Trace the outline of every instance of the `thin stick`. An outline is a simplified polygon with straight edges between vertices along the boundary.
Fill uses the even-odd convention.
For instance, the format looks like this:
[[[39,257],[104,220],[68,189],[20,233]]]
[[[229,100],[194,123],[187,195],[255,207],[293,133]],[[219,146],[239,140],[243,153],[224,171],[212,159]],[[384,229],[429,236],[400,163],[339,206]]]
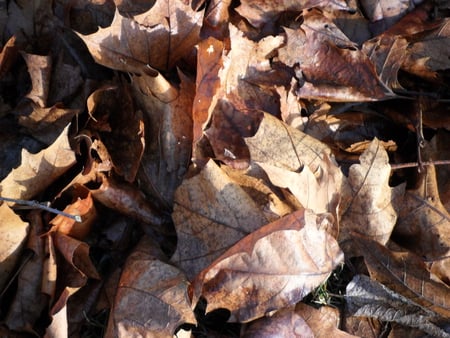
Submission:
[[[49,207],[44,204],[37,201],[29,201],[25,200],[15,199],[4,197],[0,197],[0,201],[3,201],[16,203],[21,205],[25,205],[30,207],[33,208],[41,209],[49,212],[67,217],[72,219],[76,221],[77,222],[82,222],[82,220],[80,216],[79,215],[75,215],[69,214],[63,211],[58,210],[54,208]]]
[[[419,165],[423,166],[438,165],[450,165],[450,160],[437,160],[435,161],[429,161],[418,163],[419,162],[414,162],[395,164],[390,164],[391,166],[391,170],[396,170],[405,168],[418,167]]]

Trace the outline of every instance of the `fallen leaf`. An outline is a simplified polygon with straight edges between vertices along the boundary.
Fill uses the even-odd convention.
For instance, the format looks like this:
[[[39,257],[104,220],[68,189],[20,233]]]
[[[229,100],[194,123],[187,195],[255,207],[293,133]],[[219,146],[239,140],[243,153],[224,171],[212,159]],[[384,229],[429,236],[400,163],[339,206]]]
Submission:
[[[95,60],[102,65],[115,69],[138,74],[156,75],[154,68],[161,70],[169,70],[199,42],[200,27],[204,12],[195,12],[180,0],[170,2],[166,1],[157,2],[147,12],[130,18],[123,17],[117,9],[111,26],[99,29],[96,33],[80,36],[86,44]],[[157,50],[158,52],[151,52]]]
[[[411,327],[418,328],[434,337],[447,337],[450,335],[434,324],[431,320],[436,314],[415,303],[413,299],[404,297],[381,284],[364,275],[356,275],[350,283],[348,283],[345,297],[349,312],[355,316],[362,317],[372,317],[383,321],[394,322]]]
[[[0,229],[0,236],[3,240],[3,244],[0,251],[0,294],[3,290],[6,285],[19,260],[21,256],[21,250],[25,244],[29,229],[29,224],[21,220],[21,219],[4,201],[0,206],[0,214],[1,218]]]
[[[343,261],[343,255],[335,239],[323,229],[329,221],[324,220],[312,213],[301,210],[284,217],[279,220],[262,227],[244,238],[229,249],[198,275],[192,285],[194,300],[204,296],[208,303],[206,313],[222,307],[230,311],[230,322],[247,322],[263,316],[271,312],[296,303],[326,279],[335,267]]]
[[[314,333],[300,314],[299,314],[292,308],[287,308],[276,312],[275,314],[269,317],[264,317],[251,322],[245,328],[241,337],[249,338],[268,337],[266,338],[284,337],[307,338],[311,338],[315,337]]]
[[[36,154],[31,154],[25,149],[22,150],[22,162],[20,166],[12,170],[7,177],[0,182],[0,191],[2,196],[10,198],[27,200],[41,192],[69,169],[75,162],[75,154],[71,149],[68,138],[68,134],[69,126],[67,126],[52,145]]]
[[[48,93],[50,85],[50,81],[52,68],[52,60],[51,56],[45,56],[22,53],[22,56],[27,64],[30,76],[32,83],[32,91],[26,96],[35,102],[41,107],[46,107],[47,103]]]
[[[300,302],[295,307],[295,313],[301,316],[305,321],[311,329],[315,338],[335,337],[340,338],[353,338],[357,337],[343,331],[339,329],[340,325],[340,315],[338,309],[327,306],[323,306],[318,309],[304,303]]]
[[[267,219],[256,203],[246,194],[244,190],[230,179],[223,170],[210,159],[199,174],[189,179],[185,179],[175,193],[175,202],[172,216],[178,236],[177,249],[170,260],[183,269],[190,281],[202,270],[231,246],[248,234],[267,223]]]
[[[108,325],[107,336],[124,337],[134,336],[149,337],[166,337],[173,336],[177,328],[184,323],[196,324],[196,320],[187,294],[188,282],[183,273],[173,266],[164,262],[164,255],[155,247],[155,243],[148,237],[143,237],[137,246],[129,256],[125,264],[115,298]]]
[[[382,284],[386,287],[417,304],[423,309],[434,312],[436,317],[448,318],[450,313],[449,300],[450,296],[449,287],[442,283],[432,279],[422,260],[414,254],[409,252],[392,252],[380,244],[374,241],[361,236],[353,236],[353,243],[356,244],[364,258],[368,270],[372,279]]]
[[[369,237],[382,244],[386,244],[390,237],[397,219],[397,214],[392,204],[397,195],[401,195],[404,189],[404,185],[400,185],[394,188],[389,187],[389,178],[391,169],[389,164],[389,160],[386,152],[377,139],[374,139],[369,147],[360,157],[360,164],[355,164],[350,167],[348,178],[348,188],[343,191],[341,208],[342,212],[341,224],[340,243],[347,241],[348,237],[351,232],[355,232]]]

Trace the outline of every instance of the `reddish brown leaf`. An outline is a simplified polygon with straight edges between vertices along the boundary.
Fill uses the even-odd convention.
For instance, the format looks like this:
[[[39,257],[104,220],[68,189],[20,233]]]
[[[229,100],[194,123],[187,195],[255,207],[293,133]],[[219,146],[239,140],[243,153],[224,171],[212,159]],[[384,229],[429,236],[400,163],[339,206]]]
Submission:
[[[228,309],[231,314],[230,321],[245,322],[261,317],[270,312],[296,303],[326,279],[331,272],[343,259],[343,255],[333,237],[323,230],[329,220],[321,219],[314,214],[302,210],[286,216],[255,231],[234,245],[198,275],[193,284],[194,300],[204,296],[208,302],[207,312],[220,308]]]

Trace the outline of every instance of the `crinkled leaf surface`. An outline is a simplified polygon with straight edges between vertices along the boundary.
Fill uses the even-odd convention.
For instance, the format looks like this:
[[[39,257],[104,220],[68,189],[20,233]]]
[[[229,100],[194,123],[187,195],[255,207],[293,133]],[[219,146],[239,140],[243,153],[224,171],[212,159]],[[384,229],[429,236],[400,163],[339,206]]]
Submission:
[[[343,254],[334,238],[323,229],[322,220],[313,213],[301,211],[297,211],[255,231],[234,245],[197,276],[193,284],[194,299],[202,296],[208,301],[207,312],[220,308],[228,309],[231,314],[230,321],[246,322],[261,317],[270,312],[296,303],[326,279],[331,272],[343,259]]]

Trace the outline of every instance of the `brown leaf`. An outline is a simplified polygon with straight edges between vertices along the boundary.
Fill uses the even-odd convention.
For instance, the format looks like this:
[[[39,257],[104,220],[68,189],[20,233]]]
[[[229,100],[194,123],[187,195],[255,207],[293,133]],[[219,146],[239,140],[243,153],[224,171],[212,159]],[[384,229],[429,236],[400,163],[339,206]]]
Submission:
[[[255,231],[234,245],[198,275],[193,284],[194,300],[201,296],[205,298],[208,303],[206,313],[222,307],[228,309],[231,314],[230,321],[247,322],[265,315],[271,312],[296,303],[326,279],[331,272],[343,259],[343,254],[333,237],[323,230],[324,224],[318,224],[323,220],[311,213],[306,213],[302,210],[286,216]]]
[[[48,90],[49,92],[51,74],[52,68],[52,60],[51,56],[45,56],[29,54],[23,52],[22,55],[26,62],[28,67],[28,71],[32,82],[32,91],[26,96],[35,102],[41,107],[47,107]]]
[[[117,10],[110,27],[100,29],[95,33],[88,35],[80,35],[94,58],[99,64],[115,69],[140,74],[156,75],[154,68],[161,70],[169,70],[199,42],[200,25],[203,17],[203,11],[195,12],[180,0],[173,1],[158,1],[145,13],[130,18],[124,17]]]
[[[22,161],[20,166],[12,170],[8,176],[0,182],[0,191],[2,196],[17,199],[29,199],[41,192],[69,169],[75,162],[75,155],[70,146],[68,138],[68,132],[69,126],[67,126],[52,145],[36,154],[31,154],[25,149],[22,150]]]
[[[348,307],[348,311],[355,316],[362,317],[370,317],[389,322],[396,322],[403,325],[411,327],[418,328],[434,337],[448,337],[449,335],[430,321],[436,314],[419,305],[414,302],[414,298],[406,298],[364,275],[356,275],[353,279],[347,286],[345,299]]]
[[[18,55],[18,46],[16,46],[16,36],[12,35],[8,40],[3,46],[2,49],[0,53],[0,79],[8,72],[16,60]]]
[[[343,191],[342,204],[341,235],[340,242],[345,242],[352,231],[369,237],[382,244],[386,244],[390,237],[397,219],[397,214],[393,207],[392,202],[404,190],[404,184],[391,189],[388,183],[391,170],[386,152],[377,139],[374,139],[369,147],[360,157],[361,164],[355,164],[350,167],[348,179],[348,188]]]
[[[181,72],[177,73],[182,81],[178,88],[169,82],[160,74],[156,77],[143,76],[134,78],[133,89],[133,94],[144,113],[145,129],[145,137],[146,148],[144,152],[138,174],[138,179],[140,187],[147,195],[151,196],[161,204],[161,208],[171,210],[173,202],[173,197],[175,190],[181,182],[191,159],[193,123],[190,108],[193,102],[195,89],[193,81]]]
[[[269,317],[264,317],[256,320],[248,324],[245,328],[241,337],[250,338],[255,338],[262,337],[269,338],[282,337],[305,338],[312,338],[316,336],[301,315],[296,312],[293,308],[287,308],[276,312],[275,314]]]
[[[320,99],[328,101],[346,102],[357,101],[373,101],[391,98],[395,95],[380,81],[373,65],[365,54],[356,48],[355,44],[349,40],[334,24],[317,10],[303,13],[304,21],[299,29],[293,29],[285,28],[286,34],[286,46],[280,49],[280,60],[291,66],[299,64],[297,74],[299,84],[296,92],[299,97],[310,99]]]
[[[96,220],[97,216],[97,212],[92,200],[91,192],[83,186],[79,185],[74,185],[73,190],[72,203],[67,206],[63,211],[71,215],[77,215],[81,217],[81,222],[78,222],[73,219],[67,217],[60,214],[57,215],[49,222],[52,226],[50,233],[55,231],[80,240],[84,239],[91,231],[93,224]]]
[[[48,297],[43,293],[41,289],[43,275],[44,253],[44,239],[41,235],[44,231],[44,226],[41,215],[41,211],[37,210],[31,212],[29,217],[30,223],[30,229],[26,251],[24,252],[32,256],[23,267],[18,277],[17,284],[17,290],[12,303],[9,309],[5,322],[8,327],[16,331],[26,332],[37,335],[33,328],[36,322],[39,318],[44,308],[48,307]]]
[[[253,26],[260,27],[269,22],[276,19],[281,13],[286,11],[299,12],[305,9],[315,7],[321,7],[342,10],[350,10],[345,1],[338,0],[334,1],[326,0],[305,0],[301,1],[289,0],[278,0],[269,2],[260,0],[253,1],[249,0],[242,0],[240,6],[236,8],[236,9],[240,15],[244,16]]]
[[[357,336],[354,336],[338,329],[339,328],[340,316],[338,309],[327,306],[323,306],[318,309],[301,302],[296,305],[295,309],[295,313],[301,316],[306,322],[311,329],[315,338],[335,337],[338,338],[354,338]]]
[[[122,337],[136,336],[145,337],[166,337],[173,336],[176,328],[185,323],[196,324],[196,320],[187,294],[188,283],[185,276],[176,268],[161,260],[164,255],[156,249],[155,244],[149,237],[144,237],[139,243],[128,258],[121,276],[108,326],[107,336]]]
[[[448,319],[450,313],[450,296],[449,287],[432,279],[422,260],[417,256],[408,252],[392,252],[380,244],[374,241],[361,236],[354,236],[353,241],[357,246],[364,257],[365,262],[370,274],[371,278],[404,297],[408,298],[416,303],[422,308],[434,312],[438,315]]]
[[[21,255],[21,248],[24,246],[28,231],[28,223],[21,220],[21,218],[16,214],[11,209],[4,201],[0,206],[0,237],[3,243],[0,250],[0,293],[2,292],[9,278],[11,278],[11,274],[16,266]]]
[[[184,180],[176,192],[174,210],[172,216],[176,229],[178,238],[176,251],[170,260],[183,269],[187,276],[191,279],[231,246],[243,237],[267,223],[266,217],[253,200],[246,194],[244,190],[229,178],[223,170],[210,160],[199,174],[191,178]]]
[[[245,141],[249,148],[252,161],[264,163],[283,168],[290,171],[295,172],[301,171],[304,165],[308,165],[311,172],[316,173],[320,172],[320,166],[323,165],[323,155],[331,156],[331,151],[326,145],[304,133],[287,125],[283,122],[269,114],[265,114],[256,133],[253,137],[246,138]]]
[[[398,221],[394,230],[395,239],[400,244],[420,256],[424,257],[435,265],[434,273],[448,283],[450,280],[450,260],[449,256],[450,252],[450,215],[440,201],[436,178],[436,174],[434,166],[427,166],[423,170],[419,177],[419,182],[415,189],[408,189],[403,196],[399,196],[394,202],[395,206],[398,211]]]

